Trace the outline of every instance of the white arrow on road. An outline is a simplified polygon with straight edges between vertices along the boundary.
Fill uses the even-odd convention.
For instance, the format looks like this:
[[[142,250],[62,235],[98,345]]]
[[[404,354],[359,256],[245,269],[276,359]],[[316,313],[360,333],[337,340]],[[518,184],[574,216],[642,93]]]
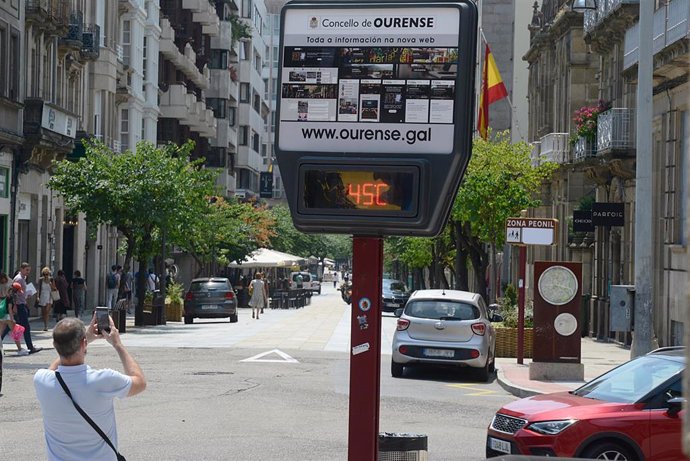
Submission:
[[[261,353],[249,358],[241,360],[240,362],[262,362],[285,363],[299,363],[298,361],[287,354],[277,349],[273,349],[273,350]],[[276,354],[282,358],[279,359],[269,359],[263,358],[272,354]]]

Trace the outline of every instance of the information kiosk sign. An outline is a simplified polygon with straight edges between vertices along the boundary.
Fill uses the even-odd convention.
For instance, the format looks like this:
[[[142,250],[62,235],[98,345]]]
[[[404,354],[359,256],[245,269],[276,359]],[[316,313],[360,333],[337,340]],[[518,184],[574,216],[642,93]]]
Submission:
[[[278,86],[276,153],[295,226],[305,232],[330,232],[360,235],[436,235],[442,228],[470,157],[474,101],[474,68],[476,51],[477,11],[473,1],[388,1],[334,2],[298,0],[289,3],[282,9],[281,46]]]

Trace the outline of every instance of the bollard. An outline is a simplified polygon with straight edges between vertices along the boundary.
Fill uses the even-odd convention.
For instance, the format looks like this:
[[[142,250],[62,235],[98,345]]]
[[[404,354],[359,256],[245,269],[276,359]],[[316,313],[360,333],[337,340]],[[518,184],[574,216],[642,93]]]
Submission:
[[[378,461],[427,461],[428,452],[427,451],[427,436],[423,434],[393,433],[380,433],[378,437],[379,446],[378,450],[379,454]]]

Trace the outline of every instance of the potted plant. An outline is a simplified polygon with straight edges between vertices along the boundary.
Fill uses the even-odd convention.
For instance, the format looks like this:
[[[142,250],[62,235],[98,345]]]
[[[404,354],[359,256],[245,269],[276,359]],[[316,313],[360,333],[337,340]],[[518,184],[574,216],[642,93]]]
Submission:
[[[496,337],[496,357],[517,357],[518,317],[517,294],[516,290],[512,284],[507,284],[504,297],[498,299],[503,322],[495,325]],[[531,358],[533,349],[533,307],[531,302],[526,304],[525,308],[524,337],[524,357]]]
[[[570,143],[575,144],[579,138],[583,138],[588,143],[592,145],[596,145],[598,116],[611,108],[611,103],[600,99],[596,105],[588,106],[584,106],[575,111],[573,120],[576,126],[576,131],[575,136],[570,136]]]
[[[184,290],[181,284],[174,282],[167,287],[165,304],[166,308],[166,319],[172,321],[181,321],[183,308],[183,300],[182,296]]]

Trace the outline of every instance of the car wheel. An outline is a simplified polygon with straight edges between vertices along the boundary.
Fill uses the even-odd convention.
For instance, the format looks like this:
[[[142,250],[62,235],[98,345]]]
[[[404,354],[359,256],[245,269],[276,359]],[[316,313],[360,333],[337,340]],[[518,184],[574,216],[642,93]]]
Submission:
[[[616,442],[599,442],[601,443],[596,443],[583,452],[582,455],[585,458],[600,460],[631,461],[635,458],[630,449]]]
[[[193,316],[189,315],[185,315],[184,318],[184,323],[187,324],[192,324],[193,322]]]
[[[491,358],[489,357],[488,356],[485,366],[481,368],[476,369],[476,375],[478,380],[484,382],[488,382],[490,378],[491,374]]]
[[[234,323],[238,322],[238,315],[236,312],[235,314],[231,314],[229,318],[230,323]]]
[[[403,376],[404,370],[404,365],[403,365],[392,360],[391,361],[391,373],[392,377],[396,378],[400,378]]]
[[[489,372],[493,374],[495,371],[496,370],[495,365],[495,350],[494,352],[489,369]]]

